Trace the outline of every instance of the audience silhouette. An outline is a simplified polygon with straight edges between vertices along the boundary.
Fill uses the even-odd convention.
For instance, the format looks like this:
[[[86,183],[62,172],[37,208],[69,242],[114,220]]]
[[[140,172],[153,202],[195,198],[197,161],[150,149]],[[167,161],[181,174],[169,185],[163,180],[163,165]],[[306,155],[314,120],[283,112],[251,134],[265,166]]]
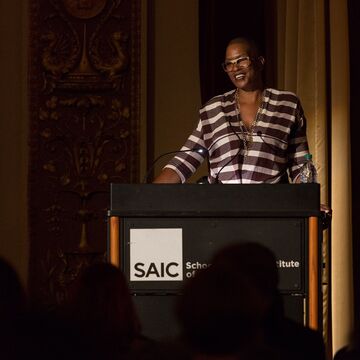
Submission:
[[[0,324],[2,325],[12,323],[14,319],[22,315],[25,310],[26,306],[26,295],[19,278],[16,272],[10,264],[6,261],[0,257]]]
[[[262,245],[253,243],[241,243],[228,246],[217,253],[211,261],[212,265],[207,269],[201,270],[185,285],[183,295],[180,299],[178,314],[183,331],[183,337],[194,353],[196,358],[202,359],[206,355],[218,359],[231,356],[236,359],[325,359],[324,345],[320,334],[284,317],[281,298],[278,288],[278,272],[275,258],[271,251]]]
[[[12,266],[4,259],[0,257],[0,359],[12,359],[16,357],[17,339],[17,331],[26,310],[26,295],[19,278]]]
[[[151,341],[141,335],[140,323],[136,313],[125,276],[119,268],[107,263],[99,263],[86,268],[75,283],[73,289],[70,299],[68,312],[71,314],[71,320],[83,341],[83,346],[91,349],[94,354],[101,355],[101,359],[118,359],[129,355],[134,348],[145,346]]]
[[[349,345],[344,347],[337,351],[334,357],[334,360],[359,360],[360,358],[360,331],[359,329],[353,332],[351,341]]]
[[[146,360],[185,359],[194,360],[282,360],[325,359],[324,345],[320,334],[284,317],[282,299],[278,287],[278,271],[274,254],[264,246],[254,243],[238,243],[224,248],[214,255],[208,268],[197,271],[194,277],[185,282],[182,293],[178,298],[177,314],[181,329],[181,337],[172,342],[159,343],[142,336],[140,324],[125,276],[119,268],[107,263],[93,264],[85,269],[73,284],[67,305],[50,312],[40,308],[28,310],[26,296],[16,273],[10,265],[0,257],[0,359],[18,359],[26,357],[41,359],[65,359]],[[342,350],[336,355],[335,360],[355,359],[358,354],[358,343],[354,341],[354,345]]]

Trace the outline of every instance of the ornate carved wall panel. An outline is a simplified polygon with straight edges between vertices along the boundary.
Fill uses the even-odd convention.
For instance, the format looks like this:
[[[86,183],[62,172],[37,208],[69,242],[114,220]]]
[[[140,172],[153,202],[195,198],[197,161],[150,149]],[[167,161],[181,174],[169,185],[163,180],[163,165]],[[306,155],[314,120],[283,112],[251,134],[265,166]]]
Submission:
[[[84,265],[103,258],[106,250],[106,210],[109,205],[109,183],[114,182],[133,182],[138,180],[139,103],[140,49],[140,0],[31,0],[30,5],[30,56],[29,71],[30,135],[29,196],[30,252],[29,286],[32,294],[43,301],[51,303],[61,302],[66,294],[67,285],[73,280]]]

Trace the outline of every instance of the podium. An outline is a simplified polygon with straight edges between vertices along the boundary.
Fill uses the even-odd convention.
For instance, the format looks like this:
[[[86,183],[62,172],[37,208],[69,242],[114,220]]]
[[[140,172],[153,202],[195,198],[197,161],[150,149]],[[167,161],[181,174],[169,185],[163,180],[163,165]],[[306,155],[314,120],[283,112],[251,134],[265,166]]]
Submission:
[[[183,282],[194,275],[197,269],[210,266],[209,261],[215,252],[226,245],[238,242],[257,242],[270,248],[276,256],[279,273],[279,289],[283,298],[286,315],[315,329],[321,329],[321,230],[319,225],[320,207],[320,184],[261,184],[257,185],[163,184],[111,184],[111,201],[108,225],[108,260],[123,270],[128,280],[144,329],[144,334],[157,338],[175,335],[177,326],[172,307],[181,293]]]

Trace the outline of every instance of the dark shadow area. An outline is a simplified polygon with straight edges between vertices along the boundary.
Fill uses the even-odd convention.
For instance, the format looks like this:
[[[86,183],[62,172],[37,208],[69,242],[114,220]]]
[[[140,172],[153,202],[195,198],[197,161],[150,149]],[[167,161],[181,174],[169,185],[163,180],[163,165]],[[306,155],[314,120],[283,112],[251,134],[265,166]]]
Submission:
[[[265,56],[266,62],[264,77],[266,86],[275,86],[276,72],[275,60],[276,48],[276,8],[274,0],[258,0],[250,1],[228,0],[224,1],[218,0],[199,0],[199,53],[200,75],[201,95],[202,103],[204,103],[214,96],[225,92],[233,88],[228,78],[221,68],[221,64],[224,60],[225,49],[228,42],[233,38],[241,36],[254,39],[259,46],[261,53]]]

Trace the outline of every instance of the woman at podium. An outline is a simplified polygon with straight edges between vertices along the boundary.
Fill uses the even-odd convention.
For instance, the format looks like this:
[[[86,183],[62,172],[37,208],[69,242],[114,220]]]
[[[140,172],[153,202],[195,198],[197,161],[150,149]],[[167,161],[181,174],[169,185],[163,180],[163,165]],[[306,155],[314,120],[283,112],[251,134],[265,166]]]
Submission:
[[[196,170],[207,157],[209,162],[209,172],[208,183],[238,183],[242,184],[257,183],[284,183],[295,180],[308,152],[308,144],[306,134],[306,121],[300,101],[294,93],[264,87],[262,76],[262,71],[266,60],[260,53],[255,42],[245,38],[235,38],[228,43],[225,54],[225,59],[222,65],[225,72],[235,87],[234,89],[211,99],[200,109],[198,124],[183,146],[163,169],[159,176],[155,178],[154,183],[184,183]]]

